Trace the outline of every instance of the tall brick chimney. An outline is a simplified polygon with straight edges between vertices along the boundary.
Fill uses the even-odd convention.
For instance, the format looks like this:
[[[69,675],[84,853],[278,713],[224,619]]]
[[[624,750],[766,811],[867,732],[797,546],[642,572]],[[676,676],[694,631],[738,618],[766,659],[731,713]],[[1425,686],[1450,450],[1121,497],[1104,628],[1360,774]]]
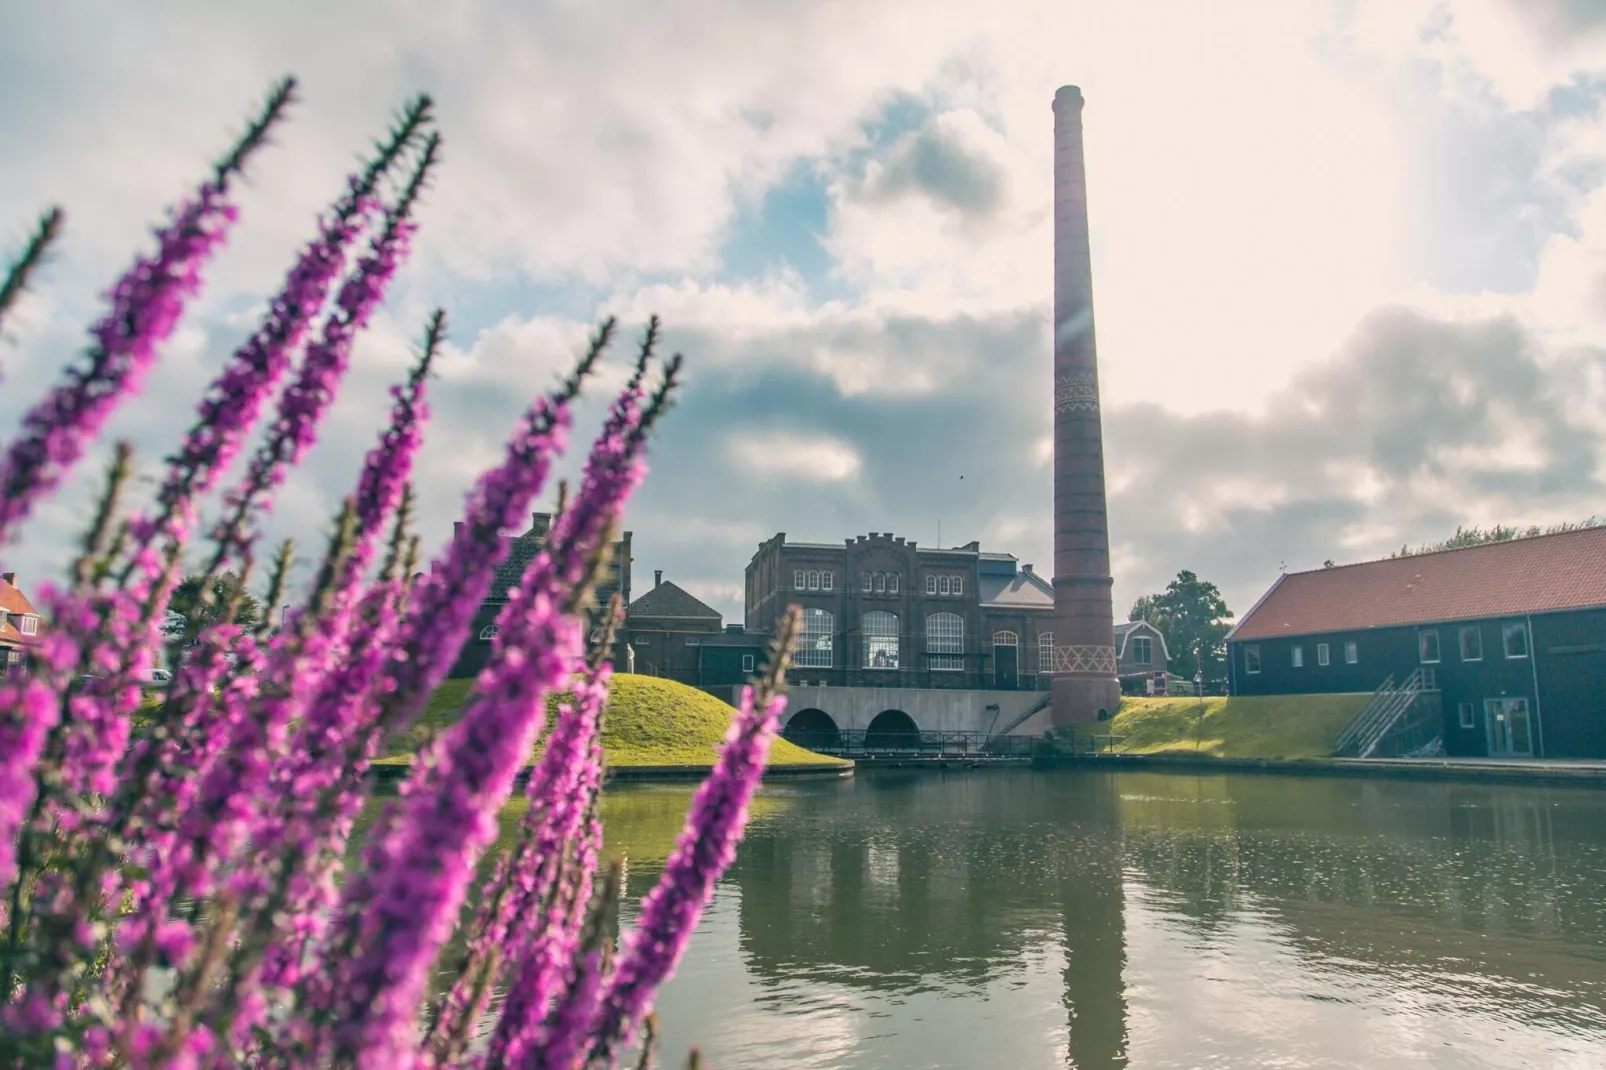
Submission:
[[[1113,627],[1112,587],[1092,295],[1089,232],[1082,127],[1083,98],[1079,87],[1063,86],[1054,96],[1054,597],[1055,601],[1051,723],[1057,726],[1091,721],[1114,714],[1119,698]]]

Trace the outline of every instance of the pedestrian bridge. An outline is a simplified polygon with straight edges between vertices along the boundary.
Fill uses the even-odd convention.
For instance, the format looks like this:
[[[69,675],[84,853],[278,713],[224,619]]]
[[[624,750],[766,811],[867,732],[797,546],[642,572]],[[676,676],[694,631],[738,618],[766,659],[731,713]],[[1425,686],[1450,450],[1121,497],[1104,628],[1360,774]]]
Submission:
[[[879,741],[889,733],[908,738],[910,733],[983,741],[1002,736],[1041,736],[1049,725],[1048,691],[1016,691],[904,688],[808,686],[789,686],[787,709],[782,726],[785,736],[810,749],[827,749],[849,740]],[[727,695],[722,688],[718,696],[733,703],[740,701],[740,688]]]

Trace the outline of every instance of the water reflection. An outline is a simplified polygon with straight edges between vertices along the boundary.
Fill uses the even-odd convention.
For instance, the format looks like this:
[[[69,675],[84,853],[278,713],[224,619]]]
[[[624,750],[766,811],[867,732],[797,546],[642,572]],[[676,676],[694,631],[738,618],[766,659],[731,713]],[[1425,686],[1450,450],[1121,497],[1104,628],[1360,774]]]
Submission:
[[[754,1067],[1112,1067],[1605,1066],[1606,1051],[1606,794],[1575,790],[1306,778],[1000,772],[864,774],[848,782],[778,784],[765,790],[741,853],[660,1005],[668,1054],[697,1042],[720,1070]],[[691,787],[612,789],[607,798],[610,847],[630,855],[626,918],[655,878],[691,797]]]

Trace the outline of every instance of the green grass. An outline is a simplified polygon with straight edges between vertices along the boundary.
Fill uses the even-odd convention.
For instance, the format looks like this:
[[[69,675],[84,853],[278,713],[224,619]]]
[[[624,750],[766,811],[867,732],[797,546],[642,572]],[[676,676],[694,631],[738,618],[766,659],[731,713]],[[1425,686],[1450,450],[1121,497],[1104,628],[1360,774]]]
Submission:
[[[1332,757],[1338,732],[1371,696],[1364,694],[1313,695],[1206,698],[1201,720],[1198,699],[1183,697],[1158,698],[1124,697],[1115,717],[1103,724],[1075,726],[1078,738],[1110,734],[1125,737],[1117,746],[1118,752],[1140,754],[1198,754],[1216,758],[1309,759]]]
[[[606,764],[612,767],[647,766],[707,767],[713,765],[735,710],[709,694],[669,680],[630,674],[616,674],[612,679],[609,701],[604,716],[602,737]],[[432,737],[456,721],[467,699],[473,680],[451,680],[436,691],[418,721],[390,743],[387,754],[377,761],[390,764],[407,764],[420,752]],[[809,764],[848,764],[841,760],[811,752],[778,738],[771,747],[769,763],[774,766]],[[548,707],[554,709],[560,698],[552,698]]]

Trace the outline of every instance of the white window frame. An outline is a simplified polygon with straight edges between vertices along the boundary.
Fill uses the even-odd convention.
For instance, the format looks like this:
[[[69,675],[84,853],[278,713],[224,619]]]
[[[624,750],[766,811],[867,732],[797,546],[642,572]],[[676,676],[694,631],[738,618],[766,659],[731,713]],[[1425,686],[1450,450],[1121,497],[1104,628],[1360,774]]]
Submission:
[[[951,589],[951,578],[947,575],[941,575],[938,580],[938,594],[942,596],[946,596],[950,595]]]
[[[901,573],[894,572],[889,574],[888,583],[888,592],[892,594],[896,594],[900,593],[901,583]]]
[[[1521,660],[1530,657],[1531,637],[1528,633],[1526,622],[1519,621],[1502,623],[1502,649],[1507,660]],[[1522,650],[1518,653],[1512,653],[1512,644],[1511,640],[1513,636],[1520,636],[1522,641]]]
[[[25,636],[31,636],[37,634],[38,626],[38,617],[26,614],[19,617],[18,626],[20,633]]]
[[[752,654],[742,654],[741,671],[745,673],[750,673],[755,671],[756,657]]]
[[[874,577],[875,584],[874,593],[885,593],[887,585],[887,574],[883,572],[875,572]]]
[[[827,610],[809,607],[803,610],[800,634],[792,661],[795,667],[815,669],[828,669],[834,667],[835,615]]]
[[[1292,668],[1304,668],[1303,648],[1302,645],[1295,644],[1290,648],[1291,664]]]
[[[1476,729],[1476,705],[1471,702],[1460,702],[1458,706],[1458,724],[1461,729]]]
[[[964,577],[961,575],[957,575],[952,578],[952,594],[955,596],[962,596],[964,592]]]
[[[1153,646],[1152,639],[1145,635],[1137,635],[1130,637],[1129,642],[1133,644],[1132,659],[1133,665],[1148,666],[1153,664]],[[1137,645],[1141,643],[1141,648]]]
[[[1326,667],[1330,665],[1330,645],[1324,642],[1316,644],[1317,665],[1320,667]]]
[[[1245,644],[1244,649],[1244,666],[1246,675],[1257,675],[1261,673],[1261,656],[1259,644]]]
[[[1482,625],[1462,626],[1458,632],[1458,651],[1463,662],[1478,662],[1483,660]],[[1468,637],[1475,637],[1477,650],[1475,655],[1468,656]]]
[[[794,572],[794,590],[802,590],[806,589],[806,571],[802,569],[796,569]]]
[[[873,593],[874,574],[868,571],[862,572],[862,593]]]
[[[833,590],[834,586],[834,572],[825,569],[821,574],[821,589],[828,592]]]
[[[884,610],[873,610],[863,615],[860,622],[862,661],[864,669],[896,670],[901,667],[901,624],[897,614]],[[891,665],[878,666],[874,665],[874,654],[878,652],[891,652]],[[872,617],[878,626],[890,619],[892,632],[871,630]]]
[[[820,589],[820,571],[810,569],[807,574],[808,590],[812,591],[816,591]]]
[[[478,638],[482,642],[488,642],[494,640],[499,634],[499,625],[493,623],[485,626],[480,630]]]
[[[1358,652],[1358,641],[1350,640],[1344,643],[1345,661],[1346,664],[1358,664],[1359,659]]]
[[[1038,655],[1039,663],[1038,672],[1043,673],[1051,673],[1053,669],[1053,656],[1054,652],[1052,632],[1038,632]]]
[[[937,583],[938,579],[936,575],[928,573],[925,578],[925,593],[929,596],[935,596],[937,592]]]
[[[1440,641],[1438,629],[1423,629],[1418,632],[1419,654],[1420,663],[1425,665],[1434,664],[1440,664],[1442,659],[1442,647]],[[1433,649],[1433,656],[1429,658],[1427,649],[1430,639]]]
[[[964,620],[960,615],[944,611],[928,615],[926,622],[926,643],[928,658],[928,667],[933,671],[955,672],[962,671],[964,666]]]

